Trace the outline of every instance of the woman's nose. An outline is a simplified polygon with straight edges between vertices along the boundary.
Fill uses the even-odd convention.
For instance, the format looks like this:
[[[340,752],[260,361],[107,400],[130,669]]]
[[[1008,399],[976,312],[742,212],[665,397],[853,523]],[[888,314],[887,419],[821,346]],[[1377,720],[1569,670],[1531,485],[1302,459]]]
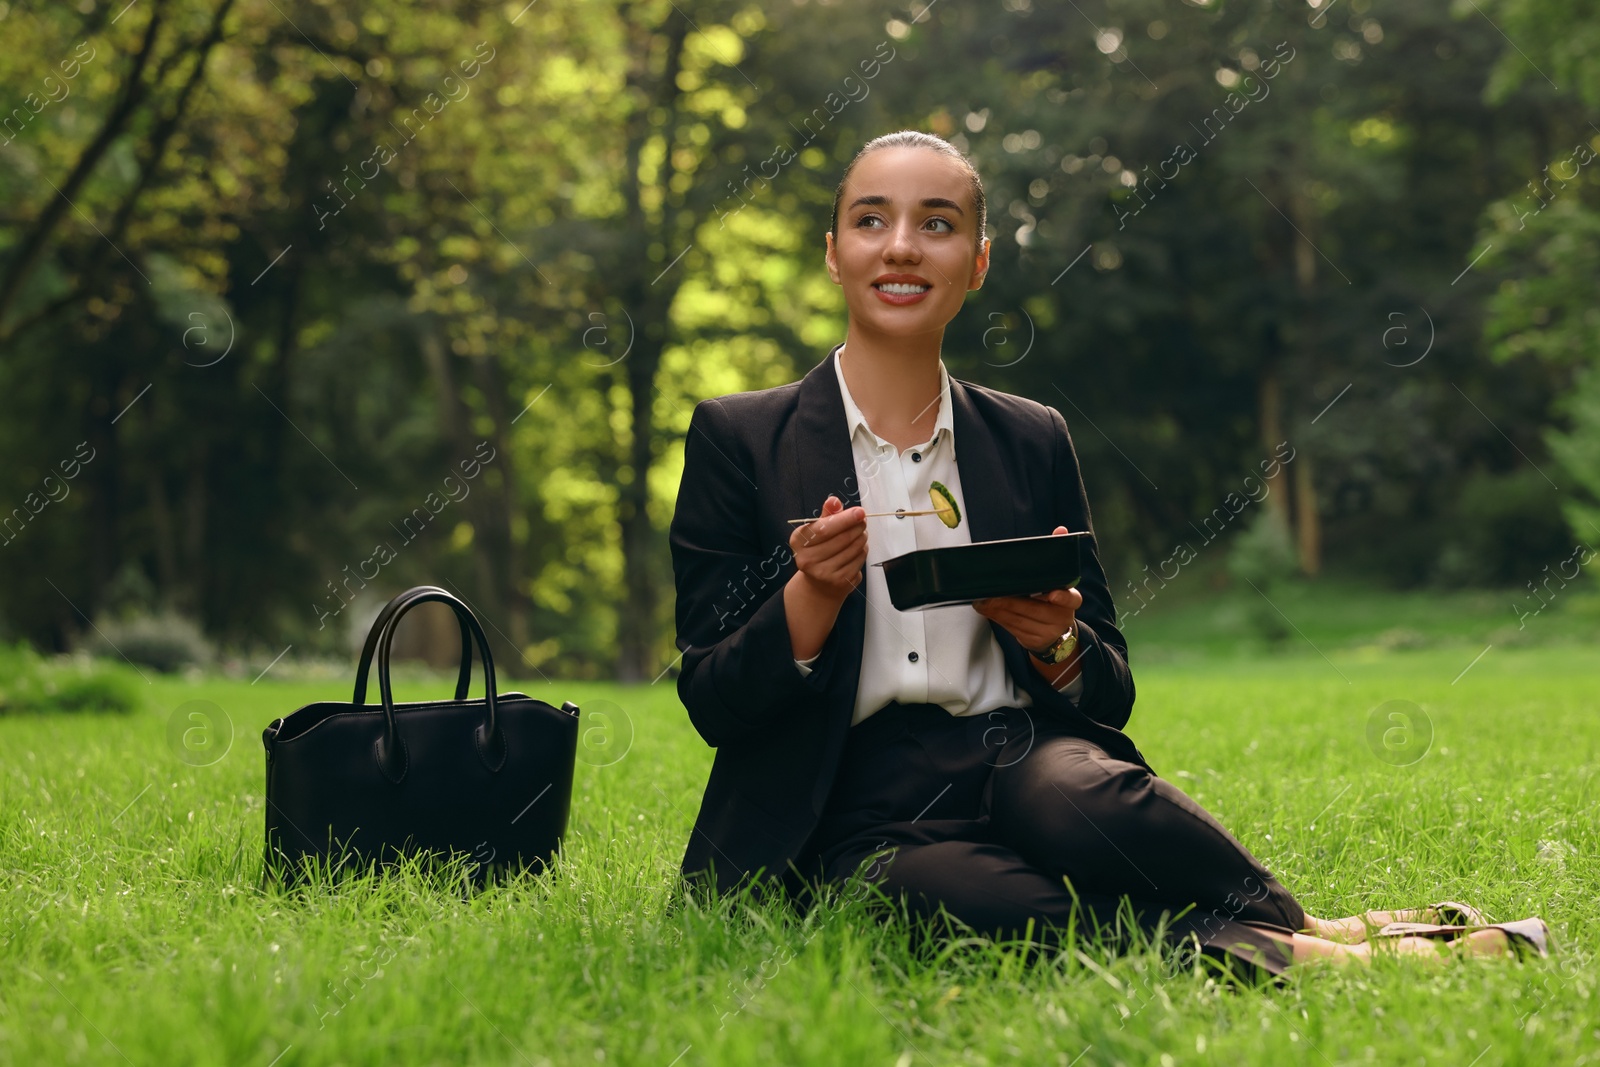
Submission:
[[[914,238],[909,229],[909,224],[903,224],[895,227],[885,251],[885,256],[896,261],[907,260],[915,260],[920,254]]]

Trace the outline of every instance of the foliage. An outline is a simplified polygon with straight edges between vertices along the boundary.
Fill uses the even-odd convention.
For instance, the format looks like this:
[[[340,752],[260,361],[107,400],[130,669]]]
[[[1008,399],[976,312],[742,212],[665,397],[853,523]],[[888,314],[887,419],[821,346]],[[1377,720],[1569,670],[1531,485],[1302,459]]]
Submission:
[[[104,659],[123,658],[132,663],[146,665],[163,672],[176,672],[186,667],[207,665],[213,659],[213,651],[197,623],[172,611],[156,614],[140,614],[125,618],[105,618],[98,621],[86,637],[84,647],[93,655]]]
[[[1564,502],[1565,515],[1582,543],[1600,545],[1600,365],[1585,368],[1566,404],[1571,429],[1565,432],[1550,432],[1548,439],[1550,448],[1577,487]]]
[[[1535,560],[1541,565],[1566,556],[1573,546],[1558,496],[1544,475],[1528,467],[1500,475],[1481,473],[1464,482],[1457,512],[1461,525],[1440,543],[1434,576],[1440,584],[1458,586],[1521,585],[1539,568],[1528,563]]]
[[[1489,99],[1498,100],[1530,86],[1541,94],[1548,85],[1551,105],[1538,123],[1537,151],[1524,186],[1488,208],[1484,233],[1504,248],[1500,283],[1487,309],[1485,331],[1493,358],[1510,364],[1537,361],[1559,369],[1566,387],[1542,439],[1566,471],[1559,497],[1572,535],[1587,545],[1600,535],[1600,314],[1593,281],[1600,272],[1600,131],[1593,123],[1593,110],[1600,105],[1600,83],[1591,64],[1582,61],[1600,41],[1600,23],[1591,11],[1543,0],[1500,0],[1507,33],[1521,42],[1517,56],[1503,55],[1488,86]]]
[[[1257,511],[1243,531],[1234,537],[1227,558],[1227,568],[1232,577],[1252,587],[1260,598],[1250,600],[1249,617],[1255,630],[1270,641],[1278,642],[1288,638],[1288,627],[1270,598],[1280,585],[1294,576],[1297,569],[1297,558],[1287,527],[1270,511]]]
[[[12,646],[0,645],[0,713],[104,711],[129,712],[140,706],[137,684],[125,670],[70,657],[41,657],[23,642]]]
[[[1582,46],[1597,31],[1593,15],[1544,0],[1507,0],[1471,9],[1112,2],[1088,24],[1072,6],[1013,2],[996,11],[937,4],[908,21],[852,5],[628,2],[551,5],[374,2],[355,12],[311,0],[154,0],[136,5],[0,5],[0,279],[0,607],[9,633],[57,650],[112,606],[129,567],[153,584],[152,606],[197,619],[210,639],[334,656],[344,649],[344,604],[426,581],[452,586],[478,605],[508,672],[652,678],[675,658],[667,539],[690,412],[701,398],[792,381],[844,334],[843,300],[819,266],[834,184],[860,142],[903,125],[942,133],[975,158],[988,188],[992,270],[946,335],[945,359],[957,376],[1057,405],[1072,428],[1112,577],[1157,560],[1286,437],[1307,480],[1288,515],[1298,548],[1402,584],[1427,580],[1467,514],[1470,485],[1548,463],[1582,419],[1560,401],[1592,358],[1595,165],[1519,229],[1528,183],[1570,155],[1596,97]],[[1501,567],[1533,571],[1545,561],[1507,544]],[[460,465],[493,452],[470,479]]]

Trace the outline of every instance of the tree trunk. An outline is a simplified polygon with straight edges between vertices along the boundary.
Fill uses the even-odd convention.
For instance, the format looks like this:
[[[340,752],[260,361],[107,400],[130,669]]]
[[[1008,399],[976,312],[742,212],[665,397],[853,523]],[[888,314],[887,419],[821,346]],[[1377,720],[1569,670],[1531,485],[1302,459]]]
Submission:
[[[626,451],[632,480],[621,486],[618,517],[624,560],[624,602],[618,618],[618,679],[626,683],[653,680],[658,669],[653,649],[658,601],[653,562],[659,544],[649,513],[649,476],[655,452],[653,409],[656,376],[667,338],[669,316],[682,268],[663,271],[692,239],[694,219],[676,203],[678,196],[669,191],[677,171],[671,150],[678,130],[678,77],[688,26],[686,19],[672,18],[666,24],[661,71],[652,70],[654,33],[637,38],[628,77],[630,91],[653,106],[638,106],[629,117],[623,181],[629,233],[655,239],[666,251],[659,265],[638,257],[616,264],[617,276],[628,279],[621,291],[625,306],[636,309],[637,333],[625,367],[632,429]],[[659,132],[667,139],[669,164],[655,182],[658,189],[667,193],[659,222],[647,217],[639,177],[642,151],[648,139]],[[663,129],[650,115],[657,107],[669,117]]]
[[[73,628],[79,632],[89,627],[75,612],[80,609],[92,617],[98,609],[106,587],[117,570],[121,559],[120,514],[121,506],[119,489],[123,482],[122,458],[119,446],[119,428],[107,419],[91,418],[84,434],[94,452],[89,471],[89,523],[90,555],[87,590],[80,580],[62,590],[70,596],[74,584],[87,600],[74,596]],[[125,377],[117,366],[107,361],[100,370],[100,394],[110,412],[120,412],[136,398],[136,390],[124,387]]]
[[[657,597],[651,560],[654,551],[655,531],[649,517],[649,472],[653,461],[655,373],[659,363],[661,344],[655,338],[639,338],[626,366],[632,429],[628,447],[628,462],[632,479],[621,486],[619,516],[624,554],[625,602],[619,621],[619,649],[618,678],[624,682],[650,681],[655,665],[651,644],[655,631]]]
[[[185,579],[180,585],[181,597],[177,606],[192,615],[202,615],[206,604],[206,534],[208,511],[207,449],[204,440],[197,443],[191,456],[189,483],[185,500],[184,531]]]
[[[148,478],[148,504],[158,572],[159,598],[164,602],[171,602],[176,596],[176,591],[179,580],[175,551],[174,523],[164,481],[164,472],[153,468]]]
[[[484,393],[494,428],[487,437],[495,456],[478,478],[464,504],[473,526],[472,550],[478,587],[467,597],[484,617],[486,633],[509,674],[517,670],[527,643],[527,603],[521,562],[516,553],[511,525],[515,511],[511,456],[501,427],[505,425],[503,399],[495,391],[501,387],[482,364],[476,367],[479,386]],[[434,381],[438,396],[441,431],[452,456],[451,472],[459,473],[456,464],[475,455],[478,438],[470,432],[470,415],[461,399],[453,359],[432,327],[421,330],[419,345]],[[498,499],[491,491],[490,470],[497,470],[501,487]]]
[[[1300,518],[1296,532],[1296,544],[1302,572],[1310,577],[1319,574],[1321,561],[1321,532],[1311,456],[1307,454],[1297,454],[1294,463],[1295,509]]]
[[[1304,367],[1317,366],[1316,339],[1322,336],[1315,297],[1315,286],[1318,254],[1308,235],[1315,225],[1309,203],[1296,182],[1289,198],[1290,210],[1295,219],[1295,259],[1297,288],[1306,311],[1304,319],[1307,338],[1311,338],[1303,353]],[[1297,450],[1294,466],[1296,546],[1301,573],[1313,577],[1320,571],[1321,535],[1320,511],[1315,488],[1311,449]]]
[[[514,525],[519,509],[514,456],[509,446],[510,418],[506,405],[507,377],[498,356],[486,355],[476,360],[474,368],[490,417],[489,441],[495,452],[494,466],[499,470],[500,488],[498,495],[485,495],[480,512],[484,535],[482,555],[490,560],[492,588],[496,590],[498,603],[515,656],[506,660],[508,667],[523,664],[523,649],[527,647],[530,600],[527,588],[525,561],[516,540]]]
[[[1270,456],[1284,439],[1282,431],[1282,392],[1277,367],[1274,363],[1266,366],[1259,381],[1258,402],[1261,442]],[[1269,491],[1266,498],[1269,515],[1286,531],[1290,529],[1289,479],[1285,468],[1280,464],[1272,476],[1266,479]]]

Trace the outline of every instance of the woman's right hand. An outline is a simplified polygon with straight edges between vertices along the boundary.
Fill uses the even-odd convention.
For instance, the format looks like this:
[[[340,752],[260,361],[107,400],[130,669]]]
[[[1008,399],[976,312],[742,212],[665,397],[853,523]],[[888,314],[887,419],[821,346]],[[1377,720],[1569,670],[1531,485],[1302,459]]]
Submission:
[[[867,531],[864,507],[857,506],[846,509],[836,495],[830,495],[824,503],[821,517],[796,529],[789,539],[797,570],[817,593],[836,603],[841,603],[861,581],[867,556]]]

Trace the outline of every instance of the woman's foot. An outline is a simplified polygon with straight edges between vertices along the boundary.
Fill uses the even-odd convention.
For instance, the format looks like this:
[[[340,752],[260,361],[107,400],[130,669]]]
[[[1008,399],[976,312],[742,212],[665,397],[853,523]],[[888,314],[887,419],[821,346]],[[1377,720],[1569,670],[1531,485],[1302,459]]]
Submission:
[[[1517,956],[1548,957],[1551,939],[1548,926],[1541,918],[1533,917],[1519,921],[1478,926],[1397,922],[1383,928],[1374,936],[1377,941],[1396,938],[1405,940],[1420,937],[1451,941],[1464,940],[1478,934],[1501,934]]]
[[[1338,963],[1354,961],[1369,963],[1374,956],[1386,953],[1443,962],[1454,956],[1493,958],[1503,957],[1544,956],[1549,955],[1549,929],[1541,919],[1532,918],[1521,921],[1469,929],[1436,925],[1436,934],[1402,934],[1351,944],[1303,934],[1281,935],[1268,931],[1276,939],[1292,943],[1295,964],[1328,960]]]

